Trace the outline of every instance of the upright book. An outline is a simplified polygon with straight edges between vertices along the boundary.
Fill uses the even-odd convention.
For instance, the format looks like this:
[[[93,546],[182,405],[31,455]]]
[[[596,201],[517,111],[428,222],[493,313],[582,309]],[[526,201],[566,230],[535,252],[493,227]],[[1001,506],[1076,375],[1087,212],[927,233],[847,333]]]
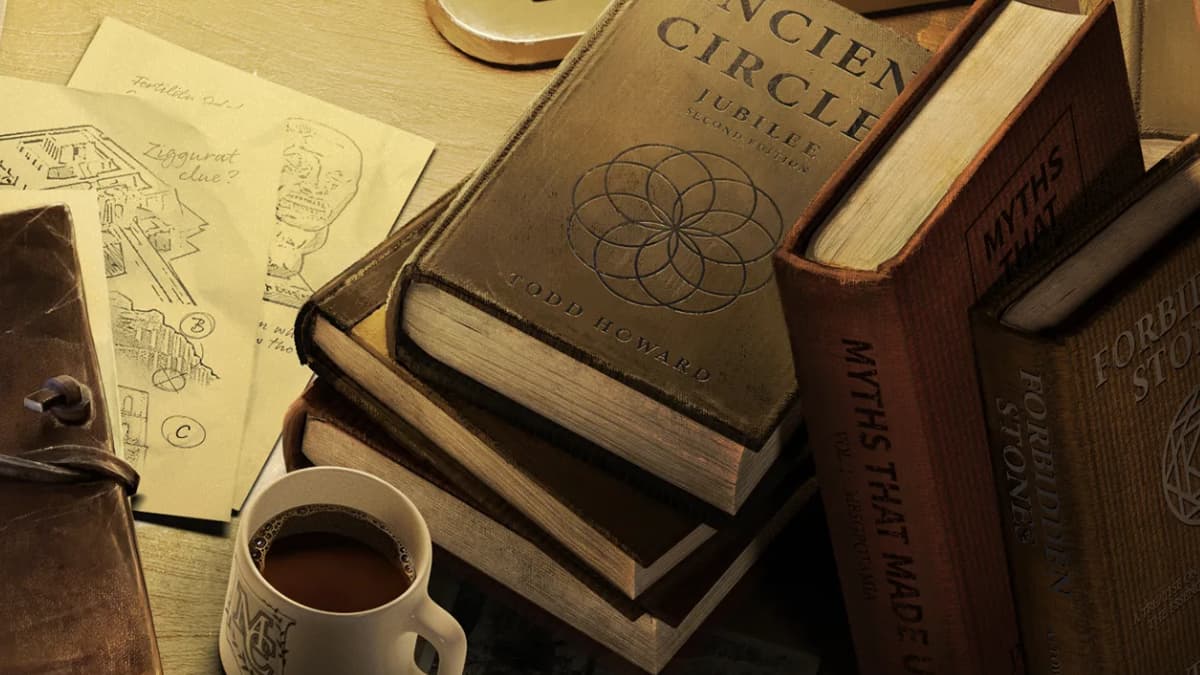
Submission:
[[[737,583],[784,526],[816,493],[815,481],[798,466],[785,481],[776,481],[770,488],[761,490],[738,517],[738,528],[721,533],[655,585],[639,604],[624,602],[580,576],[578,568],[558,554],[494,504],[480,504],[423,458],[427,455],[418,448],[398,441],[361,408],[361,401],[351,403],[320,380],[295,405],[286,422],[284,447],[289,468],[311,463],[344,466],[371,472],[396,486],[412,499],[427,519],[435,545],[493,581],[649,672],[658,672]]]
[[[4,625],[0,633],[0,673],[66,672],[141,675],[162,672],[138,551],[129,497],[137,489],[138,475],[115,455],[100,360],[93,341],[71,213],[62,203],[0,215],[0,244],[5,262],[0,268],[0,360],[0,488],[0,596]],[[99,225],[96,221],[94,242],[99,245]],[[104,282],[101,271],[92,281]]]
[[[1181,138],[1200,129],[1200,92],[1193,84],[1192,75],[1200,65],[1200,15],[1194,2],[1183,0],[1117,0],[1128,69],[1143,132],[1150,134],[1164,134]]]
[[[1039,246],[1132,184],[1143,171],[1137,126],[1122,57],[1116,15],[1108,2],[1087,17],[1014,2],[978,2],[956,33],[820,195],[786,239],[776,260],[812,444],[861,667],[867,674],[938,673],[1006,674],[1018,671],[1018,641],[969,328],[968,309],[980,295]]]
[[[617,0],[579,44],[525,118],[457,198],[398,280],[388,326],[391,355],[420,376],[452,386],[535,428],[547,419],[731,514],[738,511],[799,422],[796,383],[770,260],[786,229],[927,60],[923,49],[827,0],[713,2],[709,0]]]
[[[1200,145],[1195,139],[1158,165],[1142,183],[1105,214],[1011,282],[997,286],[972,316],[992,453],[1020,621],[1031,674],[1096,675],[1135,673],[1194,673],[1200,669],[1200,613],[1195,562],[1200,556],[1200,322]]]

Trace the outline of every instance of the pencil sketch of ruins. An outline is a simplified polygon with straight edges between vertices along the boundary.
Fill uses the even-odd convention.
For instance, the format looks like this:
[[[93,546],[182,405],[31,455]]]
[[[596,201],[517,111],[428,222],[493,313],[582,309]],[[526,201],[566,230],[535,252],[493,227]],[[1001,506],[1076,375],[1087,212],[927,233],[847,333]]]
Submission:
[[[158,389],[170,393],[176,393],[191,385],[206,386],[218,378],[213,369],[204,362],[202,348],[167,322],[162,312],[155,309],[138,309],[129,297],[117,292],[110,292],[110,304],[112,312],[112,326],[119,373],[126,378],[137,372]]]
[[[120,417],[124,444],[125,460],[138,471],[142,468],[148,448],[149,396],[147,392],[119,384],[118,389],[120,396]]]
[[[0,186],[29,189],[91,188],[98,192],[106,272],[109,278],[127,276],[149,287],[162,302],[195,305],[194,299],[173,265],[174,261],[198,251],[190,239],[205,229],[207,223],[180,201],[176,191],[100,130],[90,124],[0,135]]]

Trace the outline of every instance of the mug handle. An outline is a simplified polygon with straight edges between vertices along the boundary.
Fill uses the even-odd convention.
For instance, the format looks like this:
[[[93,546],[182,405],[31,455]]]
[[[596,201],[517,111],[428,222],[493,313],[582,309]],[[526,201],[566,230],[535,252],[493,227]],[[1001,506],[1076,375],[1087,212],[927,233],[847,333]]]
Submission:
[[[465,665],[467,646],[467,639],[461,626],[446,610],[429,598],[425,600],[413,615],[416,625],[416,632],[434,646],[438,655],[438,675],[462,675]]]

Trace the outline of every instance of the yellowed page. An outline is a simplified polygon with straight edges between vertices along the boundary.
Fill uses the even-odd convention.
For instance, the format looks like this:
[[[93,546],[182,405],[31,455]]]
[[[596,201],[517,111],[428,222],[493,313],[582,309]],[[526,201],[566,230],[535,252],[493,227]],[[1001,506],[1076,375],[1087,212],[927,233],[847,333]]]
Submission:
[[[0,185],[25,189],[93,188],[98,192],[103,264],[107,277],[126,456],[143,477],[134,508],[139,511],[213,520],[228,520],[239,445],[247,407],[261,294],[261,276],[270,243],[270,229],[260,225],[272,220],[282,139],[276,125],[247,114],[196,115],[194,108],[0,77],[0,94],[7,103],[0,107]]]
[[[76,255],[79,262],[83,289],[89,323],[97,356],[108,420],[109,429],[113,430],[112,440],[117,456],[125,457],[122,434],[115,432],[122,428],[119,413],[118,381],[101,241],[101,227],[96,193],[90,189],[54,190],[18,190],[11,188],[0,190],[0,213],[51,206],[61,204],[67,207],[72,217]]]
[[[253,406],[246,426],[233,508],[241,505],[278,436],[283,414],[312,374],[295,357],[292,331],[297,310],[313,291],[361,257],[390,230],[432,152],[432,142],[267,81],[182,48],[111,18],[105,20],[70,80],[70,86],[132,95],[165,97],[213,109],[235,109],[273,120],[286,130],[284,162],[275,221],[275,234],[266,276],[265,307],[257,341],[259,346],[253,379]]]
[[[1185,0],[1145,0],[1136,4],[1140,21],[1138,52],[1141,66],[1139,94],[1140,116],[1143,132],[1169,134],[1181,137],[1200,131],[1200,89],[1196,85],[1196,74],[1200,64],[1200,23],[1192,3]]]

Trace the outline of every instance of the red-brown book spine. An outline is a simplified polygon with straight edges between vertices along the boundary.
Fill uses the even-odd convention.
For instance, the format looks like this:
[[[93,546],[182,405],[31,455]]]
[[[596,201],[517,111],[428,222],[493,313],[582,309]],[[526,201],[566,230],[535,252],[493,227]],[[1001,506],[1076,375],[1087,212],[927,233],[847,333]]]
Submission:
[[[969,413],[979,405],[969,388],[957,393],[957,404],[942,407],[946,420],[924,408],[932,400],[928,389],[954,385],[956,378],[930,383],[914,351],[927,348],[908,331],[900,287],[892,282],[859,284],[830,277],[806,277],[791,285],[790,303],[808,308],[792,326],[796,343],[805,346],[796,353],[812,446],[862,673],[885,675],[896,673],[1006,675],[1020,671],[1020,651],[988,458],[967,443],[950,453],[933,453],[928,449],[945,447],[946,434],[931,427],[941,424],[954,428],[948,436],[961,439],[984,435],[977,416]],[[969,347],[969,340],[949,329],[950,337]]]
[[[808,242],[846,192],[931,91],[1001,2],[984,1],[977,4],[922,76],[886,114],[872,134],[827,185],[782,244],[776,266],[814,458],[826,508],[861,672],[873,675],[1007,675],[1024,671],[967,312],[985,290],[1052,233],[1084,219],[1137,180],[1142,171],[1136,125],[1111,2],[1094,13],[1030,92],[1004,122],[899,254],[875,270],[857,271],[813,262],[804,257]],[[1038,196],[1026,214],[1051,213],[1057,218],[1014,217],[1010,206],[1038,182]],[[996,237],[1002,222],[1013,227]]]

